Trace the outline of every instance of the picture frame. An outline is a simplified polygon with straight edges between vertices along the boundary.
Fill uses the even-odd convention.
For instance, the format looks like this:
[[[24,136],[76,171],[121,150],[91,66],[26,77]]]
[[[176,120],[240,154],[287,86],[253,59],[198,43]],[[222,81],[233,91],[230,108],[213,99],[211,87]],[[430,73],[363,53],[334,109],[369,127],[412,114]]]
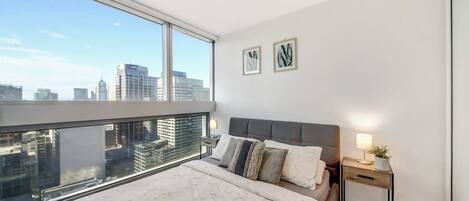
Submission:
[[[260,74],[261,72],[261,46],[257,46],[249,48],[243,50],[242,54],[243,60],[243,75],[249,75]]]
[[[297,38],[292,38],[284,40],[275,43],[273,44],[274,72],[280,72],[284,71],[297,70],[298,66],[297,65]]]

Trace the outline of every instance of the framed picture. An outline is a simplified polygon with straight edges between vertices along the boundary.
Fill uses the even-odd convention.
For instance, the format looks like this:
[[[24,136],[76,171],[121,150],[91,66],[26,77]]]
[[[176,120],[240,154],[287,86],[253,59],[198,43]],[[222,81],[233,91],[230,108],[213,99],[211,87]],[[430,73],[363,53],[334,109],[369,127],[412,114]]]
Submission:
[[[261,65],[261,47],[259,46],[255,46],[257,47],[254,47],[243,50],[243,75],[247,75],[258,74],[260,73]]]
[[[274,71],[276,72],[292,70],[296,70],[297,68],[297,49],[296,44],[297,40],[296,38],[292,38],[274,43]]]

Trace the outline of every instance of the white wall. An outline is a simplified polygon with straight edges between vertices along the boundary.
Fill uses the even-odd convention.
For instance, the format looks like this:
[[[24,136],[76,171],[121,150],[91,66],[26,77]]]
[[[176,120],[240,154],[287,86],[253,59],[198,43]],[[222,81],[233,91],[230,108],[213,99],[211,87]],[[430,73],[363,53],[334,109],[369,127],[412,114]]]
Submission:
[[[220,128],[217,133],[226,132],[229,118],[234,116],[320,123],[336,124],[341,127],[341,147],[343,156],[361,157],[361,152],[355,148],[355,133],[360,132],[372,133],[376,144],[390,144],[392,157],[391,163],[396,175],[396,201],[441,201],[447,198],[446,186],[447,122],[447,89],[446,30],[447,0],[330,0],[324,3],[237,32],[222,36],[216,45],[215,93],[217,105],[212,117],[219,120]],[[291,37],[298,37],[298,70],[279,73],[273,73],[272,43]],[[258,75],[242,76],[242,49],[262,45],[262,74]],[[351,183],[347,189],[348,200],[385,200],[386,191]]]
[[[453,195],[454,201],[460,201],[467,200],[469,196],[469,191],[467,191],[467,186],[469,186],[469,163],[468,159],[469,147],[467,143],[469,142],[469,134],[468,136],[469,125],[468,121],[469,117],[469,90],[467,90],[469,83],[468,76],[469,78],[469,1],[465,0],[453,0],[453,69],[454,75],[453,79],[454,83],[454,107],[453,118],[454,122],[453,145],[453,171],[454,176],[453,185]]]
[[[64,129],[59,130],[60,143],[59,147],[60,167],[60,184],[65,185],[89,179],[98,178],[105,178],[105,131],[104,126],[92,126],[86,127]]]

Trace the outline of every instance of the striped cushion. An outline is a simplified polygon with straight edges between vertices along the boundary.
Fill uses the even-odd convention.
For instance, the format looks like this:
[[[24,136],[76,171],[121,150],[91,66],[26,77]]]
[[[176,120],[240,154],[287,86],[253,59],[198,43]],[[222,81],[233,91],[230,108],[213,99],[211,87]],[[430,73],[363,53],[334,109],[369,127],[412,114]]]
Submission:
[[[257,180],[259,171],[262,161],[263,153],[265,145],[263,142],[259,142],[244,140],[239,140],[236,147],[233,157],[228,167],[229,171],[241,176],[254,180]]]

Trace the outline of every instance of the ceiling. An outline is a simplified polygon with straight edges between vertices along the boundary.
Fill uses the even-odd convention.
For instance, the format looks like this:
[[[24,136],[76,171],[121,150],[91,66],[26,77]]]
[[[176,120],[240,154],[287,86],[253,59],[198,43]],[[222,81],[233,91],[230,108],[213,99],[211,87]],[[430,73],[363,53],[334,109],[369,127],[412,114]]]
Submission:
[[[326,0],[134,0],[152,8],[213,34],[220,36],[232,32],[281,16],[313,5]]]

